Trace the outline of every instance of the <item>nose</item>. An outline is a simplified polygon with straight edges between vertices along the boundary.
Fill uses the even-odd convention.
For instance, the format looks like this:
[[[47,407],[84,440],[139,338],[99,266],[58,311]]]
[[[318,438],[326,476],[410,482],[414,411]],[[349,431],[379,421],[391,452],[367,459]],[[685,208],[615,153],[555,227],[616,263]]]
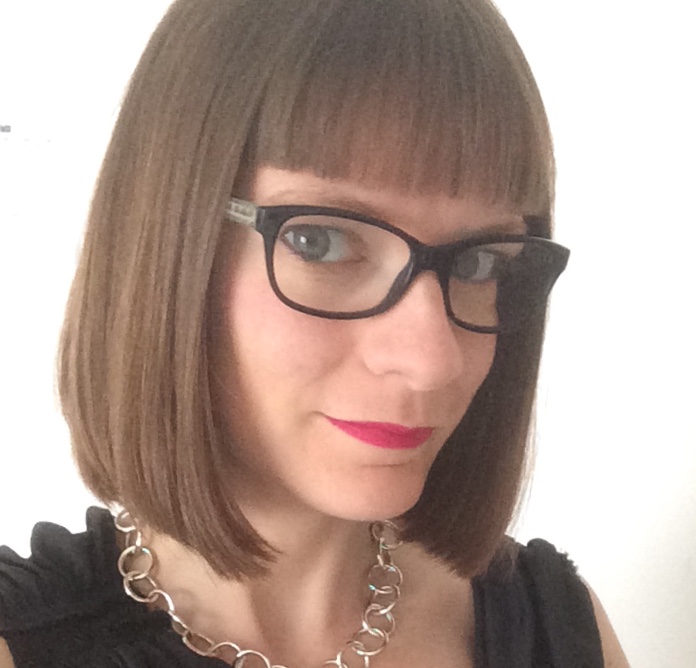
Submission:
[[[430,391],[444,387],[459,377],[466,368],[467,347],[466,342],[473,333],[463,330],[449,320],[446,311],[441,287],[433,272],[425,272],[414,281],[400,301],[385,313],[366,319],[363,355],[366,366],[375,375],[397,374],[407,381],[409,388],[416,391]]]

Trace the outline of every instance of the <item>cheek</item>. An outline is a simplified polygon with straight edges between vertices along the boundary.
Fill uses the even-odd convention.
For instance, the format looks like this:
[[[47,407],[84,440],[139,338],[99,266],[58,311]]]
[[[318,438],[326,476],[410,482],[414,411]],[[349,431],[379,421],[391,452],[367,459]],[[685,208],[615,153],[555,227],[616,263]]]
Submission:
[[[301,399],[303,388],[316,383],[329,374],[340,364],[342,357],[341,351],[350,343],[343,340],[346,334],[337,330],[335,321],[316,318],[298,312],[284,305],[273,292],[265,272],[258,269],[260,263],[256,262],[252,267],[240,266],[229,286],[226,296],[226,335],[228,354],[232,364],[232,379],[240,396],[258,404],[265,404],[272,408],[276,404],[286,405],[290,398],[296,401]]]
[[[490,372],[496,353],[497,338],[496,334],[484,334],[471,332],[463,329],[458,332],[457,336],[463,360],[462,371],[458,382],[460,391],[456,394],[463,398],[464,407],[460,411],[462,415],[466,411],[474,396]]]
[[[466,347],[470,365],[475,375],[479,380],[479,386],[488,374],[492,366],[496,351],[497,337],[495,334],[484,334],[469,332],[465,332],[465,342],[461,344]]]

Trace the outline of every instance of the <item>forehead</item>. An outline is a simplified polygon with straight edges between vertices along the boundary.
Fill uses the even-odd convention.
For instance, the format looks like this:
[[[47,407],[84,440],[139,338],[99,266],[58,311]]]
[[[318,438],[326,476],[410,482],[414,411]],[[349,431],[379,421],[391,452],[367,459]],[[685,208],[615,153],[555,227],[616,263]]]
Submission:
[[[373,217],[400,228],[427,244],[439,244],[482,233],[495,232],[522,234],[526,231],[523,212],[510,205],[488,203],[474,195],[454,197],[445,193],[430,192],[422,193],[385,187],[375,187],[368,183],[353,180],[324,178],[307,171],[294,171],[271,167],[260,167],[251,184],[249,196],[259,206],[286,205],[307,205],[335,207]]]

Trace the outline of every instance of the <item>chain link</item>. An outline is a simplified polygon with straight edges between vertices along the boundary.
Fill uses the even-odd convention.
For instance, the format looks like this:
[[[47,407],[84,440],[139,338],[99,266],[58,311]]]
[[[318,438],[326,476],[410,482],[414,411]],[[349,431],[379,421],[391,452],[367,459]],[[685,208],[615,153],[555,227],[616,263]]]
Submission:
[[[168,614],[173,629],[189,649],[200,656],[220,659],[231,664],[233,668],[252,668],[251,660],[255,666],[266,668],[286,668],[286,666],[273,664],[264,654],[255,650],[243,649],[232,641],[216,642],[190,628],[186,622],[177,614],[176,607],[170,595],[160,587],[150,573],[155,568],[156,560],[155,553],[143,544],[141,532],[128,511],[122,510],[113,517],[116,528],[126,536],[124,549],[118,558],[118,570],[122,577],[125,593],[135,601],[156,606]],[[362,625],[334,658],[326,661],[321,665],[339,668],[370,668],[372,659],[385,649],[396,626],[393,610],[400,597],[403,574],[393,561],[391,551],[401,546],[396,525],[388,520],[371,523],[370,533],[377,546],[376,562],[368,573],[369,600],[362,616]],[[136,567],[137,560],[144,561]]]

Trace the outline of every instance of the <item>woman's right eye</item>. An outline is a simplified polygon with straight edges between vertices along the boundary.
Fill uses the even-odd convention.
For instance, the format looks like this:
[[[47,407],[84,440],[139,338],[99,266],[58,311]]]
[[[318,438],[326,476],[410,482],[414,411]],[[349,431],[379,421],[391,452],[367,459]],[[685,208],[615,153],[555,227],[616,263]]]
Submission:
[[[289,227],[282,231],[280,239],[290,252],[309,262],[339,262],[352,260],[350,248],[345,233],[338,229],[317,225],[302,224]]]

